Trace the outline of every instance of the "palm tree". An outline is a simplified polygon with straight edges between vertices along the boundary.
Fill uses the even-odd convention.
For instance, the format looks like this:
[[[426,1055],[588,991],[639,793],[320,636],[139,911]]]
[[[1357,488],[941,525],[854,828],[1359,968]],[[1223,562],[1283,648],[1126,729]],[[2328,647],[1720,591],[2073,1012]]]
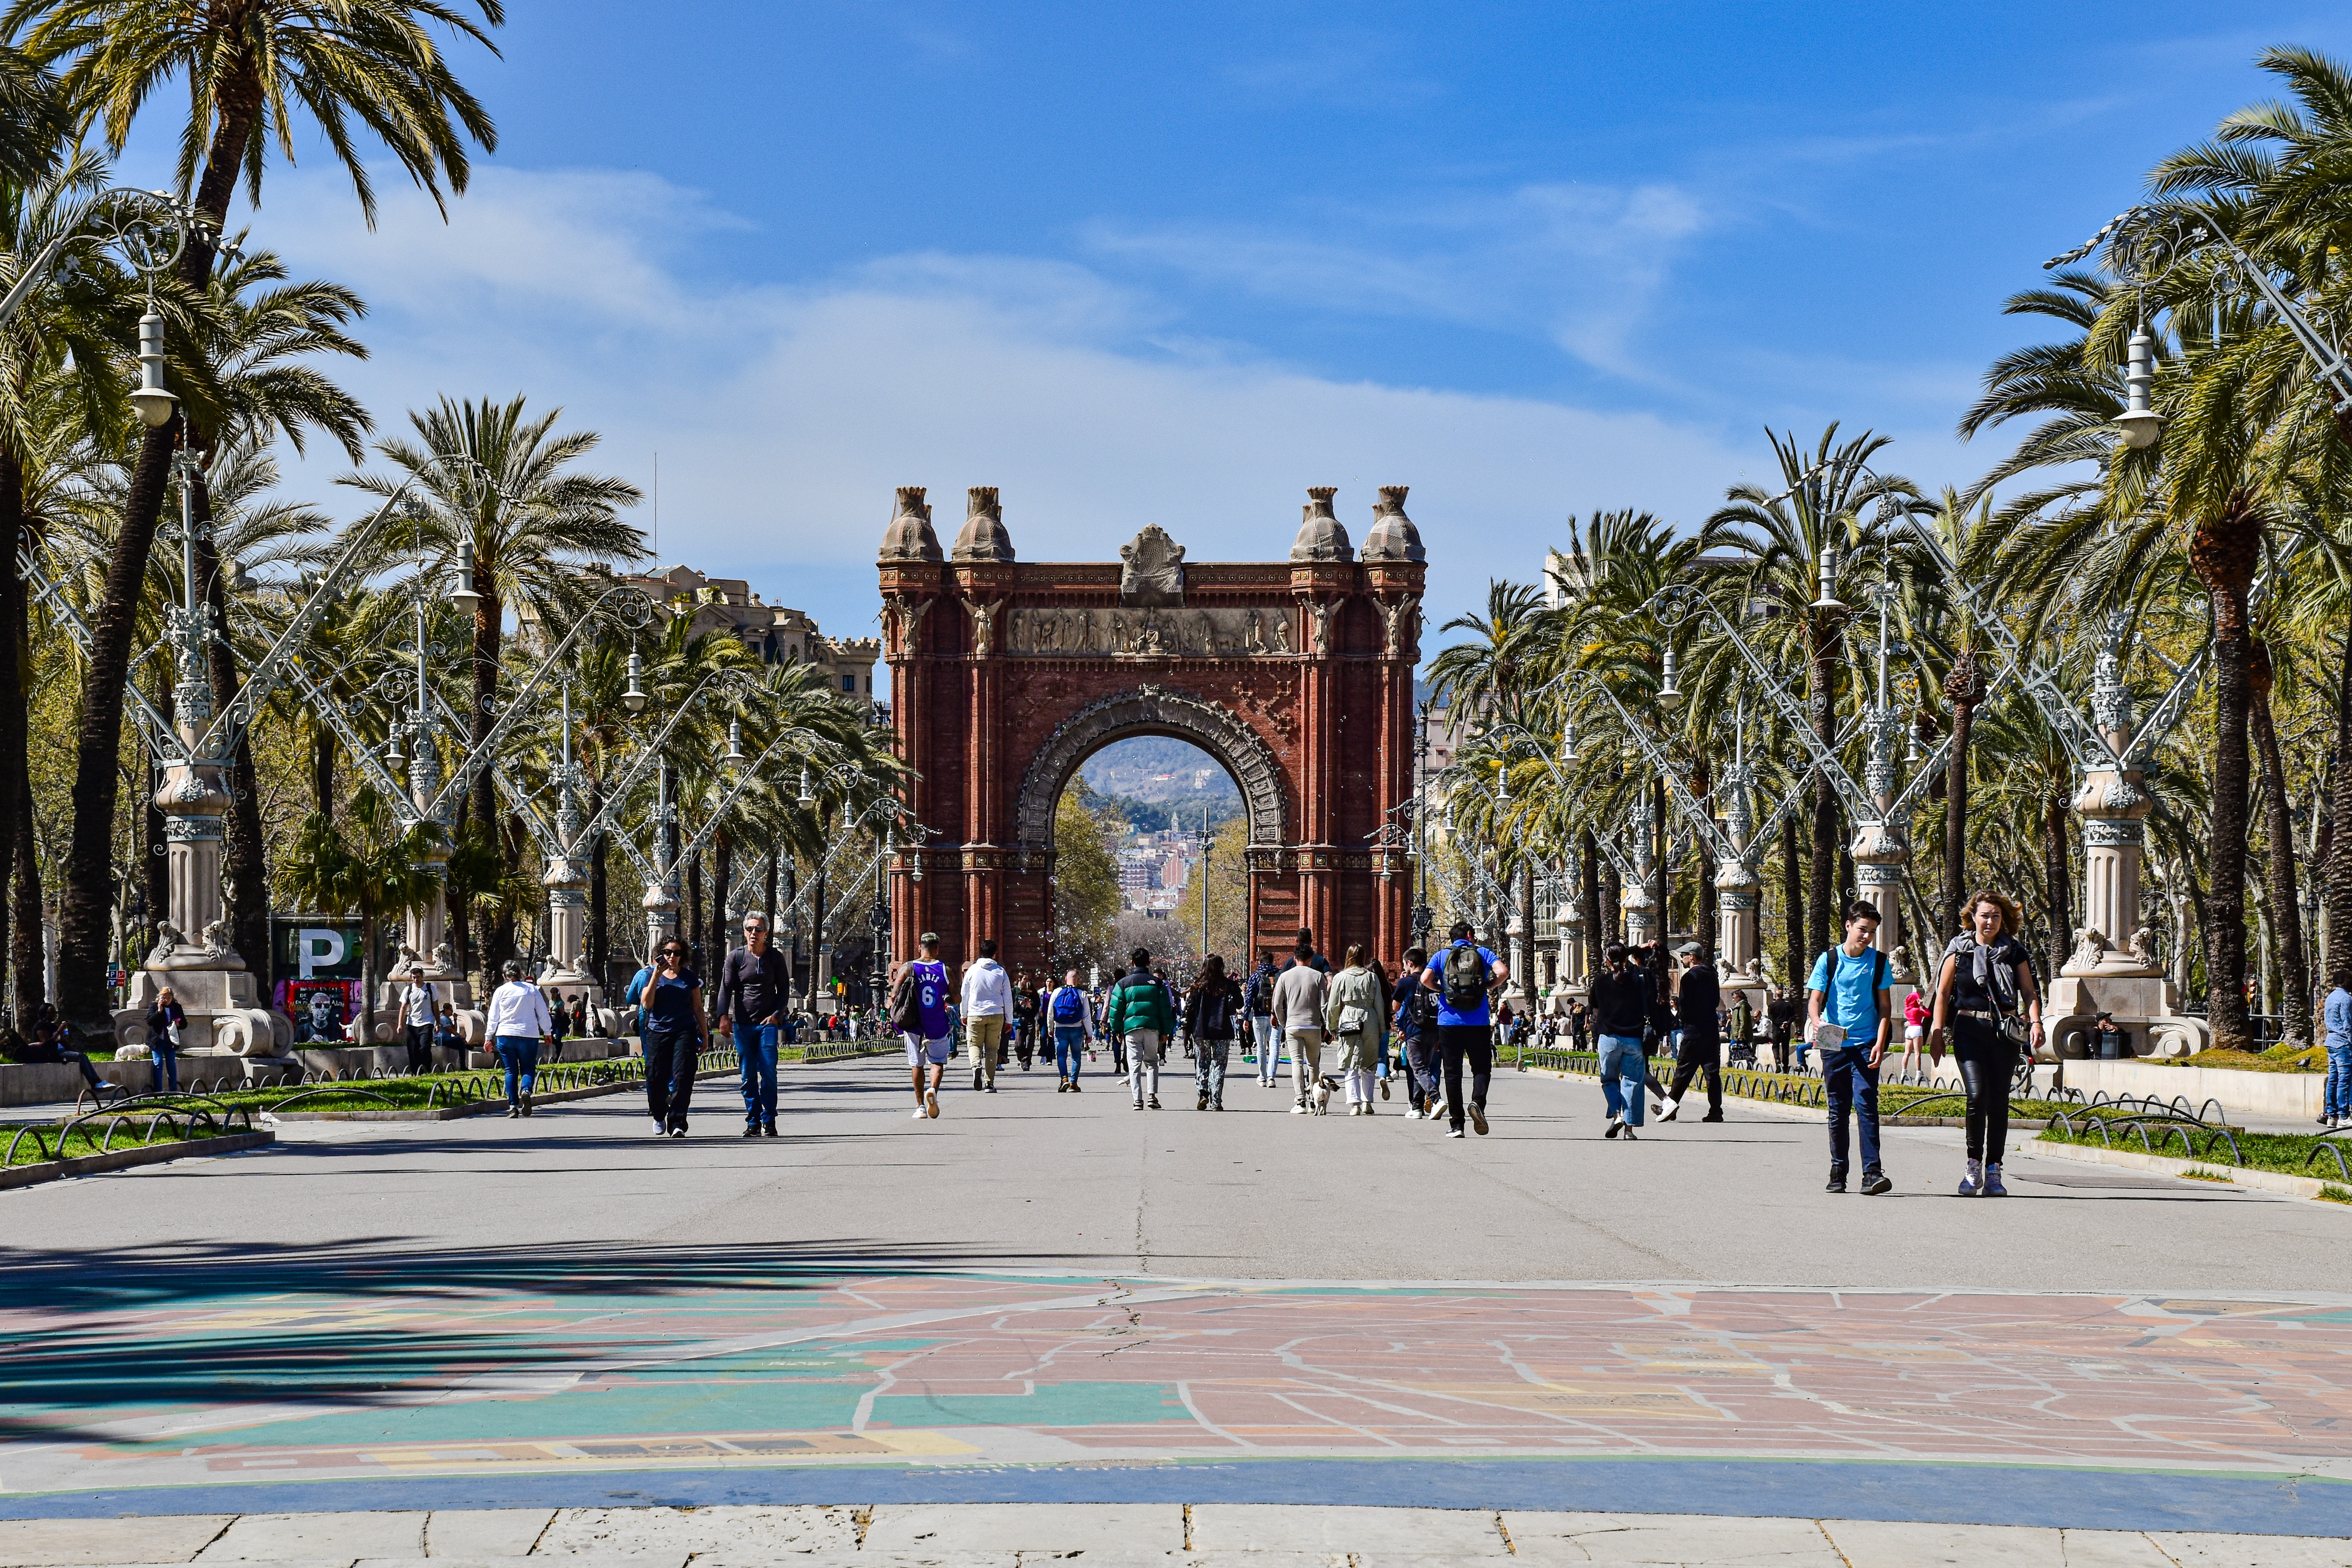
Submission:
[[[1950,711],[1950,746],[1946,766],[1940,896],[1937,902],[1934,942],[1921,942],[1922,958],[1933,961],[1937,945],[1961,930],[1960,903],[1968,895],[1968,839],[1970,775],[1970,750],[1975,717],[1988,692],[1979,658],[1978,633],[1967,615],[1951,616],[1951,653],[1940,690]],[[1928,523],[1942,549],[1965,573],[1985,553],[1986,542],[1998,537],[1989,492],[1971,508],[1960,494],[1947,486]]]
[[[302,454],[307,430],[316,428],[357,460],[371,420],[356,401],[305,361],[322,353],[363,359],[366,351],[343,330],[365,310],[351,289],[320,281],[288,285],[286,268],[267,252],[238,257],[213,276],[199,348],[210,371],[201,386],[192,386],[184,411],[186,446],[210,464],[229,464],[223,476],[243,486],[247,513],[234,530],[215,537],[215,485],[200,468],[186,501],[199,531],[195,552],[201,589],[220,626],[227,627],[226,562],[251,567],[284,542],[289,527],[312,532],[326,526],[320,513],[261,504],[252,489],[276,482],[276,468],[257,449],[278,437]],[[233,941],[268,987],[269,900],[257,779],[248,738],[240,739],[232,768],[232,801],[224,846]],[[241,687],[234,643],[223,637],[210,645],[206,671],[216,712],[226,710]]]
[[[636,487],[619,478],[577,471],[572,466],[601,442],[597,433],[583,431],[550,436],[562,410],[527,419],[522,395],[500,405],[487,399],[461,404],[444,396],[434,410],[409,414],[416,440],[396,436],[379,442],[378,451],[404,473],[401,477],[352,476],[343,482],[388,497],[406,477],[417,476],[430,512],[424,528],[425,544],[446,562],[456,560],[462,542],[473,552],[475,606],[473,741],[478,744],[491,725],[502,648],[503,617],[510,605],[551,625],[580,604],[583,569],[639,562],[648,557],[643,533],[617,514],[643,499]],[[494,817],[494,783],[486,772],[474,787],[473,814],[485,822]]]
[[[1891,439],[1866,432],[1840,445],[1833,423],[1809,454],[1793,437],[1768,434],[1781,471],[1784,493],[1776,498],[1756,484],[1737,485],[1727,491],[1727,504],[1708,517],[1698,536],[1706,550],[1727,549],[1748,557],[1740,589],[1749,605],[1769,606],[1774,629],[1784,629],[1787,655],[1801,659],[1808,672],[1807,695],[1811,731],[1825,749],[1836,743],[1835,678],[1843,649],[1843,614],[1815,609],[1818,568],[1824,548],[1845,555],[1879,545],[1882,536],[1875,512],[1877,503],[1917,501],[1917,489],[1906,479],[1866,472],[1870,461]],[[1811,950],[1822,951],[1836,938],[1836,872],[1842,843],[1836,790],[1826,773],[1815,771],[1809,905]]]
[[[1431,667],[1432,686],[1439,698],[1461,712],[1485,715],[1493,722],[1524,727],[1528,716],[1527,703],[1549,648],[1548,616],[1541,591],[1527,584],[1496,579],[1490,583],[1486,615],[1466,613],[1446,622],[1442,632],[1470,631],[1473,639],[1449,645],[1440,652]],[[1513,858],[1507,853],[1510,839],[1494,840],[1505,876],[1510,873],[1510,859],[1517,858],[1521,926],[1527,942],[1532,942],[1534,929],[1534,858],[1523,852]],[[1509,962],[1517,983],[1532,994],[1525,956],[1514,953]]]
[[[25,300],[0,332],[0,540],[21,541],[43,521],[46,510],[37,498],[87,466],[93,434],[119,427],[127,411],[116,363],[126,320],[119,273],[92,255],[81,267],[54,269]],[[29,821],[27,695],[32,668],[22,658],[30,632],[28,600],[13,546],[0,562],[0,889],[13,873],[23,884],[16,906],[37,910],[41,902]],[[0,275],[12,286],[21,268],[59,237],[91,232],[91,198],[105,183],[104,164],[92,155],[75,156],[46,180],[0,183]],[[27,1030],[43,995],[43,967],[38,962],[16,965],[19,1027]],[[0,947],[4,947],[9,903],[0,897]]]
[[[461,194],[469,175],[468,141],[494,149],[495,131],[487,110],[455,78],[432,32],[436,26],[489,46],[485,31],[443,0],[226,0],[197,6],[152,5],[149,0],[16,0],[0,17],[0,34],[35,64],[55,68],[84,129],[97,123],[112,152],[125,146],[142,107],[174,78],[186,80],[191,104],[180,135],[179,186],[198,217],[175,268],[184,293],[205,298],[239,178],[256,205],[272,142],[290,163],[296,118],[308,116],[348,173],[371,223],[375,199],[352,120],[389,148],[412,178],[441,203],[443,184]],[[141,436],[103,595],[94,623],[77,743],[74,824],[59,915],[60,1004],[68,1017],[95,1030],[106,1018],[105,958],[122,702],[132,631],[181,421]],[[486,25],[502,22],[501,0],[478,0]],[[188,380],[186,354],[178,353],[179,380]]]
[[[638,489],[621,479],[580,471],[573,467],[601,438],[588,430],[551,435],[562,409],[530,419],[520,395],[507,402],[440,400],[435,409],[409,414],[415,439],[395,436],[378,443],[378,451],[404,473],[395,476],[353,475],[342,482],[387,497],[413,476],[427,510],[421,532],[425,548],[444,562],[457,562],[462,548],[472,551],[475,592],[469,745],[482,745],[492,726],[502,658],[504,616],[510,605],[545,626],[561,622],[583,606],[587,586],[607,587],[608,581],[583,582],[585,569],[641,561],[646,557],[643,533],[616,514],[640,499]],[[461,836],[469,818],[492,834],[499,818],[492,772],[485,768],[458,816]],[[467,947],[470,935],[461,904],[457,910],[457,942]]]
[[[58,166],[72,119],[54,76],[16,47],[0,44],[0,187],[17,193],[47,178]]]
[[[2243,600],[2259,553],[2292,526],[2294,495],[2340,497],[2352,479],[2352,417],[2317,418],[2327,392],[2274,311],[2253,308],[2243,281],[2209,247],[2167,268],[2152,294],[2178,318],[2200,317],[2211,326],[2211,343],[2159,381],[2169,419],[2162,451],[2135,477],[2167,502],[2168,518],[2190,531],[2189,559],[2210,592],[2216,639],[2216,740],[2208,950],[2210,999],[2216,1045],[2249,1044],[2243,1013],[2247,743],[2259,687],[2254,637]],[[2258,63],[2283,81],[2294,101],[2260,103],[2224,118],[2211,142],[2186,148],[2158,163],[2150,187],[2177,202],[2148,226],[2160,232],[2193,222],[2231,236],[2300,307],[2324,340],[2341,343],[2352,324],[2352,276],[2343,251],[2352,241],[2352,199],[2341,173],[2352,153],[2352,68],[2307,48],[2272,48]],[[2340,826],[2352,806],[2352,770],[2338,763],[2333,784],[2337,831],[2329,867],[2330,969],[2352,958],[2352,848]],[[2352,724],[2338,711],[2339,732],[2352,739]]]

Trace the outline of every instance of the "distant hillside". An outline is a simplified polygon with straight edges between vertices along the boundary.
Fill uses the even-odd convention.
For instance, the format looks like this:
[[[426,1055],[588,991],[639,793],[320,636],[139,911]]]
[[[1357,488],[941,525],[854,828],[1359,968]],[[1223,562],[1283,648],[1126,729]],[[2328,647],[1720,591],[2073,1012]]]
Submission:
[[[1115,743],[1096,753],[1081,766],[1080,774],[1096,792],[1154,805],[1239,804],[1239,790],[1213,757],[1185,742],[1161,737],[1139,737]]]

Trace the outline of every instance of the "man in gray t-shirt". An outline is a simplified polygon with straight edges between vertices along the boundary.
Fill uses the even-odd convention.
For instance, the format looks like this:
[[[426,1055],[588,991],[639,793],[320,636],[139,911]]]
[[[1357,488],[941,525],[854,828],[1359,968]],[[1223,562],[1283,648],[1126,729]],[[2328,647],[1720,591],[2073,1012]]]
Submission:
[[[1295,963],[1276,976],[1273,994],[1274,1026],[1289,1043],[1297,1099],[1292,1113],[1304,1114],[1309,1110],[1308,1095],[1319,1076],[1328,979],[1313,963],[1315,952],[1310,941],[1303,940],[1297,945]]]

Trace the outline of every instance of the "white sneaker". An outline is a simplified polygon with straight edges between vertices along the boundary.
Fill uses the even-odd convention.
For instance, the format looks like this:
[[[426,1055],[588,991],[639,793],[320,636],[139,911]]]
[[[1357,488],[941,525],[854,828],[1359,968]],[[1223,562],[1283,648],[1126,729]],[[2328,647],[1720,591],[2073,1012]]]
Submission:
[[[1967,1163],[1967,1171],[1958,1187],[1958,1195],[1965,1197],[1979,1195],[1985,1184],[1982,1162],[1969,1159]]]
[[[1303,1100],[1295,1104],[1291,1110],[1291,1114],[1307,1114],[1309,1108]]]
[[[1450,1139],[1461,1139],[1465,1137],[1464,1131],[1459,1129],[1451,1129],[1444,1136]]]
[[[940,1107],[936,1090],[926,1090],[925,1114],[929,1118],[936,1119],[940,1114]]]
[[[912,1118],[916,1120],[926,1120],[929,1114],[926,1109],[919,1106],[912,1113]]]
[[[1667,1100],[1658,1112],[1658,1119],[1662,1121],[1674,1121],[1678,1114],[1679,1103],[1678,1100]]]
[[[665,1136],[667,1131],[664,1122],[659,1119],[652,1119],[652,1125],[655,1136]]]

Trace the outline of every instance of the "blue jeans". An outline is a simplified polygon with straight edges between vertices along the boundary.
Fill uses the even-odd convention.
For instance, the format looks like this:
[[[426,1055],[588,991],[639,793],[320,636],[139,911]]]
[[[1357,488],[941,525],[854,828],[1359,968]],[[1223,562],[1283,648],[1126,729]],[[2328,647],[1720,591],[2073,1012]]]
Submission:
[[[1276,1082],[1281,1051],[1281,1035],[1270,1015],[1252,1015],[1250,1021],[1256,1041],[1258,1077],[1263,1083],[1270,1085]]]
[[[151,1046],[154,1065],[153,1089],[157,1091],[177,1092],[179,1087],[176,1050]]]
[[[519,1107],[522,1100],[530,1094],[534,1085],[540,1041],[530,1037],[499,1037],[496,1042],[497,1052],[506,1068],[506,1093],[510,1108]]]
[[[1433,1108],[1441,1098],[1442,1054],[1438,1047],[1433,1026],[1424,1026],[1415,1033],[1404,1036],[1401,1047],[1405,1065],[1410,1100],[1414,1109]]]
[[[1600,1071],[1606,1107],[1611,1117],[1622,1117],[1630,1126],[1643,1125],[1645,1105],[1643,1091],[1648,1068],[1639,1036],[1601,1036]]]
[[[772,1024],[749,1026],[738,1023],[734,1030],[741,1071],[741,1087],[746,1108],[747,1126],[755,1127],[774,1122],[776,1116],[778,1055],[781,1026]]]
[[[1843,1172],[1848,1165],[1848,1116],[1850,1109],[1858,1129],[1863,1166],[1866,1174],[1880,1169],[1880,1134],[1878,1096],[1878,1068],[1869,1064],[1870,1049],[1865,1046],[1844,1046],[1822,1052],[1828,1106],[1828,1121],[1832,1168]]]
[[[1221,1104],[1228,1058],[1233,1042],[1229,1039],[1215,1039],[1196,1037],[1194,1041],[1196,1066],[1196,1093],[1210,1098],[1213,1103]]]
[[[1058,1076],[1064,1080],[1075,1083],[1078,1078],[1085,1053],[1086,1031],[1083,1026],[1057,1026],[1054,1029],[1055,1061]]]
[[[2352,1041],[2331,1040],[2327,1042],[2328,1067],[2325,1089],[2325,1113],[2331,1117],[2352,1118]]]

